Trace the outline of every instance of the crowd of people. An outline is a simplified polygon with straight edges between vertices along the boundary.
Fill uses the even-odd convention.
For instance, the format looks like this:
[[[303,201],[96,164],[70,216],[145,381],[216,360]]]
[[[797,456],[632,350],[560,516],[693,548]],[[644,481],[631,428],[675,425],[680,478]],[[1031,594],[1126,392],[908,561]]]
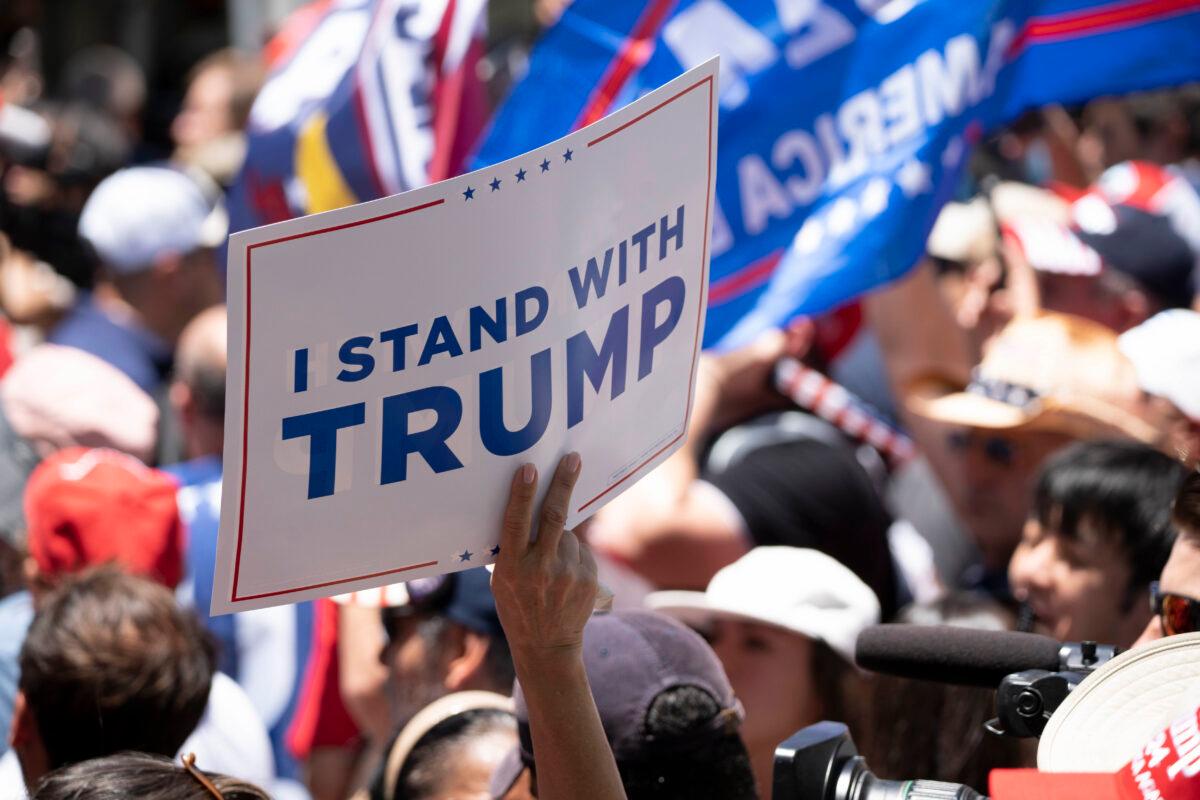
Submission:
[[[211,618],[224,437],[226,345],[222,246],[229,229],[222,199],[246,151],[244,127],[264,71],[256,54],[217,51],[189,72],[166,160],[148,160],[139,122],[147,87],[136,61],[110,46],[79,52],[53,91],[11,50],[0,71],[0,723],[0,800],[149,797],[303,800],[501,798],[770,798],[776,745],[821,719],[845,722],[870,765],[881,777],[942,779],[985,790],[991,769],[1034,765],[1029,743],[986,734],[995,692],[869,674],[854,666],[856,635],[879,621],[1027,631],[1130,648],[1200,629],[1200,95],[1192,86],[1034,111],[980,143],[957,200],[941,210],[923,259],[907,277],[831,314],[799,319],[740,350],[702,356],[687,442],[668,461],[573,531],[563,529],[572,488],[587,454],[566,453],[552,477],[516,462],[494,572],[481,568],[315,601]],[[888,437],[866,437],[827,406],[832,391],[797,391],[781,364],[818,376]],[[550,20],[563,3],[537,3]]]

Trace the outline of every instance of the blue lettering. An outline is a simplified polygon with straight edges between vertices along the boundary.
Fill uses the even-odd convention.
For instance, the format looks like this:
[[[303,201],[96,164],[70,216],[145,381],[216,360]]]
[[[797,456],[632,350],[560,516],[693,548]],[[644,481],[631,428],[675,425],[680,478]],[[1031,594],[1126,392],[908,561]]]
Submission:
[[[406,338],[417,333],[418,327],[415,323],[381,332],[379,336],[381,342],[387,342],[392,344],[392,372],[404,371],[405,365]]]
[[[282,419],[282,438],[286,440],[309,437],[309,473],[307,497],[311,499],[333,495],[334,489],[336,464],[337,430],[362,425],[365,419],[365,403],[354,404]]]
[[[408,455],[418,452],[436,474],[462,468],[462,464],[445,442],[456,430],[462,418],[462,401],[457,392],[447,386],[434,386],[384,398],[382,416],[381,486],[402,481],[407,477]],[[436,420],[429,429],[413,433],[409,432],[409,417],[412,412],[430,409],[436,413]]]
[[[625,306],[612,315],[598,354],[585,330],[567,339],[567,369],[566,378],[568,394],[567,403],[568,429],[582,421],[584,414],[583,389],[583,378],[585,374],[594,390],[598,392],[610,365],[613,366],[610,399],[615,399],[625,391],[627,364],[629,307]]]
[[[678,276],[671,276],[645,293],[642,300],[640,334],[639,338],[640,346],[638,380],[644,379],[653,369],[654,349],[666,339],[676,326],[682,312],[686,289],[683,279]],[[655,325],[658,306],[663,302],[669,302],[669,306],[666,318],[661,325]]]
[[[552,407],[551,350],[547,348],[534,354],[531,358],[531,417],[524,427],[517,431],[509,431],[504,424],[502,368],[495,368],[480,374],[480,430],[482,442],[489,452],[501,456],[515,455],[530,448],[541,438],[547,428]]]
[[[602,271],[594,257],[588,259],[584,279],[580,282],[579,271],[577,267],[570,268],[569,274],[578,309],[584,308],[588,302],[589,295],[594,287],[597,300],[602,298],[606,291],[613,249],[611,247],[606,250],[604,257],[604,263]]]
[[[308,348],[299,348],[294,353],[294,363],[293,367],[294,375],[294,393],[300,393],[308,390]]]
[[[470,349],[473,353],[481,348],[481,331],[486,331],[495,343],[501,343],[507,340],[507,307],[505,298],[501,298],[496,301],[496,311],[494,317],[488,315],[486,311],[480,306],[471,307],[469,314],[470,322]]]
[[[517,292],[514,299],[516,308],[515,335],[520,336],[536,329],[544,320],[548,311],[549,295],[543,287],[537,286],[533,286]],[[536,301],[538,308],[535,316],[531,319],[528,315],[527,304],[529,300]]]
[[[668,226],[668,217],[665,215],[661,217],[659,225],[660,260],[666,259],[667,254],[668,239],[675,239],[675,250],[677,251],[683,246],[684,220],[684,206],[680,205],[677,209],[676,222],[674,226]]]
[[[461,356],[463,352],[451,325],[447,317],[443,315],[434,319],[418,362],[418,366],[423,366],[429,363],[434,355],[445,352],[450,354],[451,358]]]
[[[374,357],[367,352],[356,352],[369,348],[373,341],[372,337],[366,336],[359,336],[346,340],[339,349],[339,359],[344,365],[358,367],[354,372],[344,368],[337,375],[337,380],[345,382],[355,382],[366,378],[372,373],[375,365]]]
[[[647,258],[648,240],[655,230],[655,225],[652,223],[647,226],[636,233],[630,238],[631,242],[639,247],[639,273],[645,272],[647,265]]]

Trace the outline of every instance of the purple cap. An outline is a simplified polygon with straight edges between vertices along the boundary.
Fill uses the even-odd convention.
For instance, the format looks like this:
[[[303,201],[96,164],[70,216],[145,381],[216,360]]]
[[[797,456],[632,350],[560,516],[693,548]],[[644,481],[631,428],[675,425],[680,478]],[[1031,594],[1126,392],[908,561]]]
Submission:
[[[744,714],[720,663],[710,646],[694,631],[665,615],[643,610],[622,610],[591,617],[584,630],[583,658],[588,679],[609,744],[618,763],[628,763],[699,746],[720,739],[741,722]],[[707,728],[669,739],[647,735],[643,723],[653,701],[662,691],[681,686],[693,686],[708,692],[722,709]],[[503,797],[533,760],[527,708],[519,681],[513,688],[520,743],[497,768],[492,777],[491,790],[493,798]]]

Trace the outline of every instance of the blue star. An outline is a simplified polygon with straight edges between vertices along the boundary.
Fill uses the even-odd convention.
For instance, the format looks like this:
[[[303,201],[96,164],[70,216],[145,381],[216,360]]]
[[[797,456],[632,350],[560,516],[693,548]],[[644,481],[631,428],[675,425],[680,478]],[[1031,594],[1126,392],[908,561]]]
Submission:
[[[465,562],[471,560],[473,554],[468,550],[464,550],[458,557],[460,562]]]
[[[491,191],[497,191],[500,187],[501,183],[500,179],[494,177],[490,183]]]
[[[526,174],[526,172],[523,168],[514,174],[518,182],[524,182]]]
[[[568,162],[572,160],[573,151],[571,149],[567,149],[563,155],[564,162]]]
[[[462,192],[465,200],[469,200],[473,199],[474,194],[475,190],[471,187],[469,185],[466,191]]]
[[[550,167],[550,161],[547,159],[540,163],[542,173],[549,171]]]
[[[489,552],[492,557],[494,557],[499,554],[501,548],[497,545],[491,548]]]

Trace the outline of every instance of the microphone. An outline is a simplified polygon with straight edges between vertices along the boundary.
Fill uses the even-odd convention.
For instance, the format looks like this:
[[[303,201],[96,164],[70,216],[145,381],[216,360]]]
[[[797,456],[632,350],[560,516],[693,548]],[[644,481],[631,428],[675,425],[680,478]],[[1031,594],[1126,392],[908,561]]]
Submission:
[[[996,688],[1008,675],[1029,670],[1090,672],[1117,652],[1114,647],[1087,642],[1081,644],[1061,643],[1050,637],[1038,634],[970,629],[964,627],[885,624],[867,627],[859,635],[856,648],[856,664],[867,670],[903,677],[962,685]]]

